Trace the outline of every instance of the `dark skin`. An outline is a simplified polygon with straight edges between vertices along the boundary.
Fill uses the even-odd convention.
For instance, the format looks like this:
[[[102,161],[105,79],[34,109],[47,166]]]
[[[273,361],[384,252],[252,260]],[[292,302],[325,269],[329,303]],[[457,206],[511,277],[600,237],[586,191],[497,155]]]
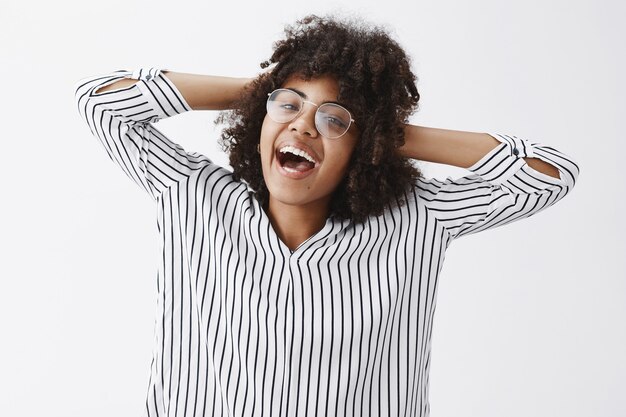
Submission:
[[[269,137],[265,153],[268,164],[274,151],[273,144],[275,138],[289,138],[295,140],[308,141],[310,146],[316,146],[319,153],[329,156],[325,164],[323,160],[320,169],[321,176],[316,172],[302,181],[284,178],[275,173],[273,177],[266,177],[271,171],[264,166],[264,175],[270,191],[270,203],[267,209],[268,215],[277,234],[286,246],[293,250],[321,229],[330,213],[330,199],[332,192],[344,173],[347,161],[358,137],[357,129],[351,128],[346,137],[334,142],[324,141],[316,130],[313,120],[314,110],[304,112],[290,124],[279,126],[271,121],[264,123],[261,141],[264,145],[263,135]],[[405,128],[405,144],[397,150],[403,157],[466,168],[470,167],[501,143],[487,133],[459,131],[412,125],[407,124]],[[165,74],[177,87],[193,110],[225,110],[230,108],[244,87],[251,79],[179,73],[170,71]],[[308,92],[320,101],[331,101],[337,93],[335,85],[328,79],[320,81],[313,79],[308,87]],[[559,179],[559,172],[557,168],[537,158],[523,158],[530,167],[546,175]],[[98,93],[127,87],[138,81],[131,79],[123,79],[100,89]]]

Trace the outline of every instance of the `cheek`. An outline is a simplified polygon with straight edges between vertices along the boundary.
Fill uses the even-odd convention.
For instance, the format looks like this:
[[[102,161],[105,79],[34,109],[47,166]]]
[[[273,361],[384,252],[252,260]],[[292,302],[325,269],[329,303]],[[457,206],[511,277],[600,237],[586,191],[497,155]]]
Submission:
[[[333,187],[343,180],[347,174],[350,165],[351,153],[351,149],[339,148],[328,152],[332,152],[332,158],[327,157],[329,172],[333,179],[332,182]]]
[[[279,126],[266,116],[263,122],[260,134],[260,148],[262,167],[264,174],[268,170],[274,156],[274,143],[280,132],[281,126]]]
[[[260,140],[261,144],[267,140],[265,139],[268,135],[269,129],[268,127],[267,116],[266,116],[263,121],[260,134]]]
[[[268,146],[273,146],[273,142],[274,142],[281,129],[281,125],[278,125],[266,116],[264,119],[261,129],[260,138],[261,148]]]
[[[354,144],[351,143],[344,146],[338,147],[333,152],[336,157],[336,164],[344,168],[347,168],[350,162],[352,155],[355,150]]]

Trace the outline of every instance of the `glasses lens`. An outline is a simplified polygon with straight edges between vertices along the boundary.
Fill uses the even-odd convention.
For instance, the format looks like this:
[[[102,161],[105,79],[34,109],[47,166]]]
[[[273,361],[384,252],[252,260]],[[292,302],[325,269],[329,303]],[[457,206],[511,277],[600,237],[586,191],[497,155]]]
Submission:
[[[271,93],[267,102],[267,111],[269,116],[276,122],[283,123],[293,120],[299,113],[301,109],[302,101],[298,94],[290,90],[283,89],[279,89]]]
[[[349,128],[351,123],[351,116],[347,109],[332,103],[328,103],[320,106],[317,110],[315,120],[318,131],[324,136],[328,138],[337,138],[345,134]]]

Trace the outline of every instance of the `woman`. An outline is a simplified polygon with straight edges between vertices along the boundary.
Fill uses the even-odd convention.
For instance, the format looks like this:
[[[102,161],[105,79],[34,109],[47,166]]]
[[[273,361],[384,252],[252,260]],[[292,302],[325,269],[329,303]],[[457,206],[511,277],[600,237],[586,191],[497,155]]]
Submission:
[[[406,54],[383,30],[356,23],[310,16],[287,28],[285,39],[277,43],[272,57],[261,66],[276,65],[253,80],[185,74],[155,69],[122,71],[81,81],[76,90],[78,110],[113,160],[156,201],[162,257],[157,274],[158,313],[146,411],[147,416],[231,415],[236,416],[372,415],[379,416],[429,416],[428,381],[432,327],[438,278],[446,251],[453,239],[529,217],[561,200],[573,188],[580,170],[573,160],[556,149],[513,136],[437,129],[405,124],[420,99]],[[202,154],[187,152],[152,126],[153,121],[191,110],[227,110],[220,119],[227,124],[222,136],[234,173],[216,165]],[[467,168],[472,174],[459,179],[425,179],[411,163],[411,158]]]

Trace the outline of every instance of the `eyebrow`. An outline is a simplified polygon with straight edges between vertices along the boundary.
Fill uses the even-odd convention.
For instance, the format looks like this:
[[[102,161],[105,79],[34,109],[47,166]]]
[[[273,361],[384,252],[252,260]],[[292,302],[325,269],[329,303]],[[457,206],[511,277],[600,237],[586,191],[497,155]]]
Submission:
[[[289,87],[286,87],[286,89],[293,91],[303,98],[303,99],[307,100],[309,99],[307,95],[303,92],[297,89]],[[319,104],[323,104],[330,103],[339,105],[347,109],[347,106],[337,101],[325,101]]]

